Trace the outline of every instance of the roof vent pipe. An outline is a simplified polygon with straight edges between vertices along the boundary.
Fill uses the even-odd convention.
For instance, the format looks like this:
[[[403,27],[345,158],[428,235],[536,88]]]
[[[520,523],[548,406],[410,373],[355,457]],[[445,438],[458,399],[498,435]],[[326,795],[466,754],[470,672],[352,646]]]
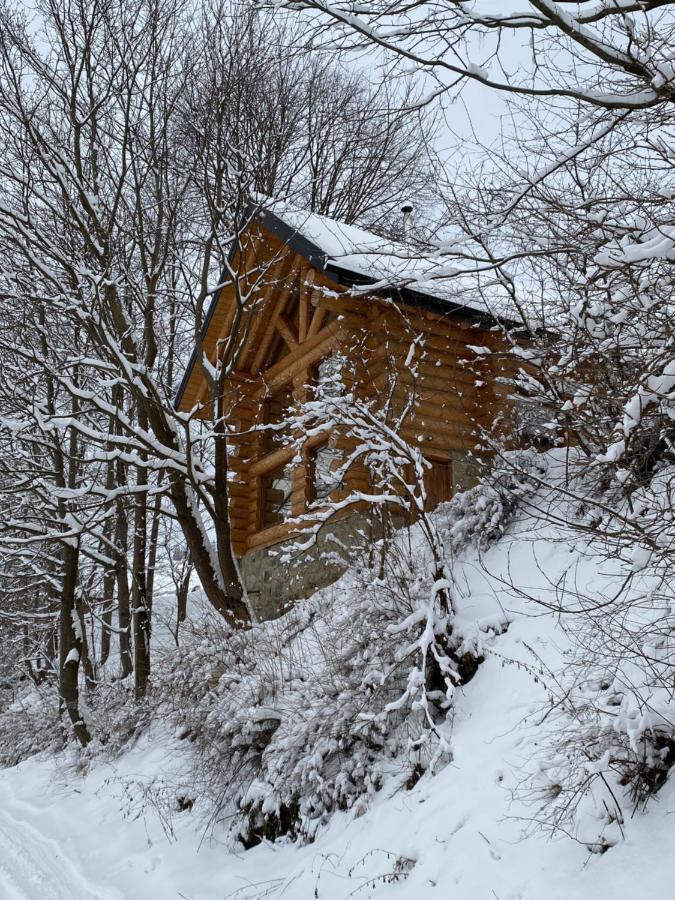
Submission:
[[[409,237],[412,221],[413,204],[406,202],[401,207],[401,211],[403,215],[403,236],[405,240]]]

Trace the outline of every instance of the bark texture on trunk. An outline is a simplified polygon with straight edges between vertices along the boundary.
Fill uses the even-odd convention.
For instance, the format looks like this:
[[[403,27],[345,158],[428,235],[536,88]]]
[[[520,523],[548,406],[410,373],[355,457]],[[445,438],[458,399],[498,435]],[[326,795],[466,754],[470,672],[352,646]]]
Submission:
[[[126,511],[122,500],[118,500],[115,535],[115,544],[117,549],[116,574],[118,605],[118,634],[121,672],[121,678],[127,677],[133,670],[133,664],[131,650],[131,606],[126,557],[127,539],[127,520]]]
[[[81,601],[76,601],[76,605],[75,609],[79,624],[81,645],[82,649],[81,654],[81,664],[85,679],[85,693],[90,694],[95,690],[97,682],[94,664],[90,651],[86,628],[86,622],[84,608]]]
[[[132,608],[134,643],[134,687],[136,701],[145,697],[150,674],[151,611],[147,587],[146,557],[147,549],[147,511],[148,487],[147,469],[142,465],[137,468],[136,482],[138,490],[135,494],[136,507],[134,513],[132,582],[131,600]],[[147,429],[147,419],[140,411],[139,424],[143,429]]]
[[[78,679],[80,660],[82,656],[83,648],[76,608],[76,590],[79,560],[79,551],[76,546],[66,545],[63,550],[63,581],[61,595],[59,622],[59,691],[62,708],[66,711],[73,727],[74,734],[82,746],[86,746],[91,738],[86,725],[80,714],[79,707],[79,694]]]
[[[114,604],[114,594],[116,578],[116,571],[114,566],[110,565],[105,567],[102,582],[100,664],[102,668],[109,658],[111,646],[111,629]],[[114,538],[115,518],[111,515],[106,521],[103,532],[102,553],[108,557],[111,553],[110,546]],[[119,468],[111,458],[106,465],[106,492],[112,492],[116,483],[116,475]],[[113,386],[113,403],[121,403],[118,386]],[[116,425],[112,416],[109,427],[110,434],[115,434]]]

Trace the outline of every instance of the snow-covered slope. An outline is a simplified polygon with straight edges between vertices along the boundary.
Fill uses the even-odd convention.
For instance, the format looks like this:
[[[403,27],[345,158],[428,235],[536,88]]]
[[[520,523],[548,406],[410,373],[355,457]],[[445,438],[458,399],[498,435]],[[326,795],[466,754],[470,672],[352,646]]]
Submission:
[[[225,851],[216,834],[208,839],[198,805],[179,813],[175,800],[183,791],[181,774],[186,769],[186,745],[158,726],[114,763],[95,762],[86,777],[78,774],[73,759],[32,759],[0,774],[0,896],[3,900],[64,898],[225,900],[281,897],[287,900],[343,900],[353,897],[468,900],[626,900],[670,896],[675,878],[674,836],[675,788],[669,781],[644,812],[626,816],[625,837],[603,854],[590,853],[586,845],[563,835],[552,838],[534,826],[538,808],[519,787],[526,773],[534,770],[546,730],[541,721],[546,692],[541,678],[535,678],[539,657],[552,667],[559,666],[566,639],[553,615],[514,594],[501,580],[511,580],[535,597],[549,598],[565,571],[587,587],[597,582],[600,563],[550,528],[524,518],[482,558],[472,553],[455,568],[462,619],[482,618],[505,610],[512,622],[506,633],[494,639],[488,658],[458,697],[453,733],[454,761],[434,777],[424,776],[412,790],[394,792],[385,786],[362,817],[337,813],[313,844],[301,846],[291,843],[264,844],[236,855]]]

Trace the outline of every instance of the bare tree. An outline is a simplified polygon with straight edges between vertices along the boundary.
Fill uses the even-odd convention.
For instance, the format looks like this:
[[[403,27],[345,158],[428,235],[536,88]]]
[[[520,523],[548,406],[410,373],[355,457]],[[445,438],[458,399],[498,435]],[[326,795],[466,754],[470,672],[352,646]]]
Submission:
[[[430,135],[380,90],[367,91],[326,60],[295,55],[286,30],[273,31],[272,19],[231,9],[226,3],[204,3],[197,11],[162,0],[78,0],[74,3],[37,1],[33,12],[41,27],[39,41],[18,14],[2,8],[0,38],[0,133],[6,149],[0,166],[3,196],[0,214],[1,291],[8,310],[0,340],[8,375],[0,389],[0,436],[13,451],[20,446],[20,466],[8,471],[1,490],[16,514],[4,523],[17,565],[21,554],[48,552],[40,575],[63,590],[60,678],[64,703],[73,705],[80,659],[92,687],[117,641],[121,678],[134,674],[136,697],[144,696],[149,678],[153,595],[162,517],[170,516],[181,528],[189,560],[210,603],[233,628],[249,624],[250,616],[231,544],[228,502],[227,382],[236,365],[261,295],[269,289],[280,259],[251,259],[248,211],[257,190],[293,195],[333,213],[347,184],[354,204],[343,215],[377,219],[404,182],[421,188],[429,183],[429,168],[422,151]],[[204,402],[216,410],[213,425],[175,411],[175,389],[191,343],[209,386]],[[212,292],[233,284],[236,310],[215,366],[205,357],[201,333]],[[329,97],[339,97],[348,111],[335,135],[336,154],[327,153],[325,120]],[[42,445],[60,461],[45,472],[30,465]],[[48,511],[36,528],[28,501],[38,490]],[[306,142],[310,94],[316,110],[313,151]],[[395,148],[389,182],[380,190],[379,178]],[[99,630],[100,654],[86,628]],[[373,125],[376,108],[383,111],[383,127]],[[356,124],[361,130],[359,140],[345,139]]]

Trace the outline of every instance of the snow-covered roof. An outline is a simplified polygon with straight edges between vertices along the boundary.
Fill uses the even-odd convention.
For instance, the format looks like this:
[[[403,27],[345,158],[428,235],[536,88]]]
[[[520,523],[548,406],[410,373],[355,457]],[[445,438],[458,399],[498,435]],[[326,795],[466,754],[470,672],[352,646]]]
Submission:
[[[248,222],[256,221],[315,267],[326,272],[339,284],[365,296],[380,293],[385,295],[400,292],[399,296],[406,304],[419,306],[444,314],[454,314],[479,324],[521,324],[522,316],[512,303],[492,270],[482,271],[460,270],[448,264],[448,247],[439,248],[436,252],[421,253],[414,247],[384,238],[365,230],[298,207],[288,202],[257,195],[252,201],[246,216]],[[192,376],[196,360],[196,347],[192,354],[177,394],[176,404],[180,405],[189,380]],[[206,336],[222,293],[216,290],[202,328],[202,335]],[[224,273],[220,283],[227,281]]]
[[[440,310],[471,313],[519,322],[521,317],[495,278],[494,272],[468,271],[449,264],[444,248],[422,254],[418,248],[384,238],[360,228],[299,208],[288,202],[257,196],[255,215],[264,226],[276,234],[317,267],[339,274],[356,276],[357,281],[368,286],[369,290],[401,289],[423,302],[425,298]]]

